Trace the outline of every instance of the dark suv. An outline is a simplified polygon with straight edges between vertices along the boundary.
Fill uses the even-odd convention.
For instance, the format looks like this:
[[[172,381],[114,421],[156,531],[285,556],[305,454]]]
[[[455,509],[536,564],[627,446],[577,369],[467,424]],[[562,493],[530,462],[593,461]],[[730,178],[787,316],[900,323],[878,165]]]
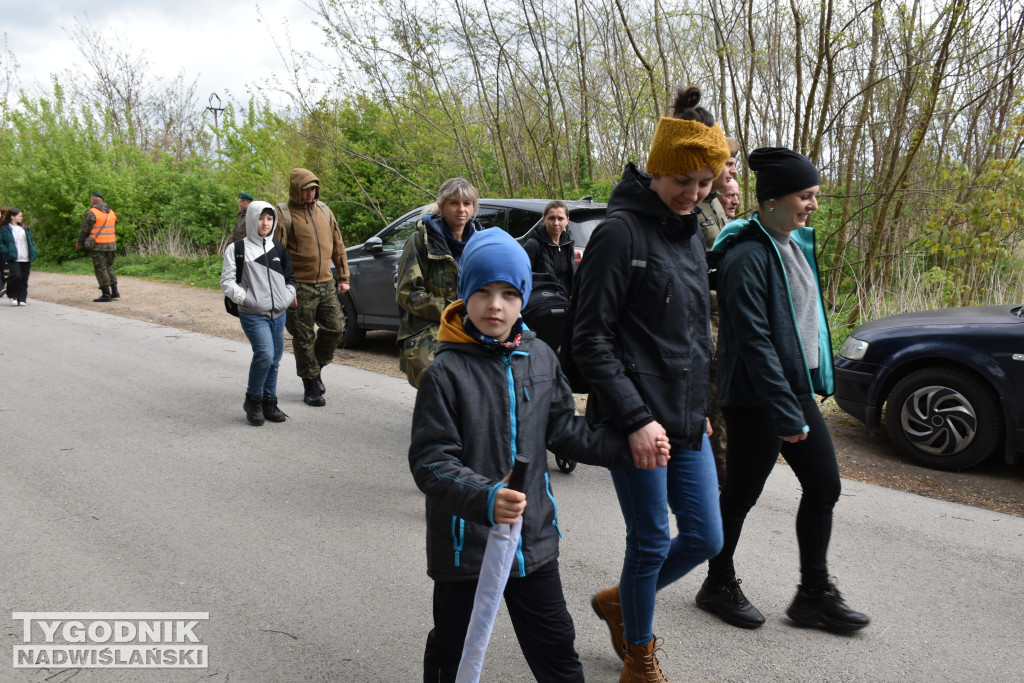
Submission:
[[[400,310],[396,302],[396,284],[399,262],[405,243],[413,233],[424,207],[419,207],[396,220],[361,245],[347,248],[351,290],[339,296],[345,321],[345,332],[339,346],[351,348],[360,345],[367,330],[397,331],[400,323]],[[498,227],[518,238],[525,234],[542,219],[543,211],[549,200],[541,199],[481,199],[476,218],[486,228]],[[605,205],[587,200],[566,202],[570,215],[569,229],[573,237],[577,262],[592,231],[605,216]]]

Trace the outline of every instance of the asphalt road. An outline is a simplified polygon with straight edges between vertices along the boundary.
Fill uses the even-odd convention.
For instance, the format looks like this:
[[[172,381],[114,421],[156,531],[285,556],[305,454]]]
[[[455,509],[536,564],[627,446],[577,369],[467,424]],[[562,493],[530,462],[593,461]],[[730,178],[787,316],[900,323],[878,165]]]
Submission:
[[[290,355],[283,360],[279,394],[288,423],[247,426],[241,408],[250,351],[246,344],[59,305],[35,302],[27,308],[0,307],[0,622],[0,681],[289,681],[412,681],[420,679],[422,647],[430,622],[430,582],[424,572],[423,501],[408,472],[406,452],[414,391],[402,380],[337,365],[325,369],[328,406],[319,410],[304,406]],[[798,579],[793,521],[799,490],[787,467],[778,466],[745,530],[736,561],[748,595],[769,621],[757,631],[733,629],[697,609],[692,600],[703,577],[700,570],[661,592],[654,631],[665,640],[662,666],[671,680],[1021,681],[1020,641],[1024,628],[1024,519],[845,481],[832,543],[831,568],[851,605],[873,616],[872,626],[848,638],[794,627],[784,615]],[[13,668],[12,647],[24,644],[13,612],[210,612],[196,633],[209,650],[209,668],[199,671],[121,669]],[[563,528],[561,568],[588,680],[616,681],[620,663],[611,653],[606,630],[589,609],[590,594],[617,581],[625,531],[606,472],[581,466],[572,474],[551,473]],[[484,681],[532,680],[503,613],[488,652]]]

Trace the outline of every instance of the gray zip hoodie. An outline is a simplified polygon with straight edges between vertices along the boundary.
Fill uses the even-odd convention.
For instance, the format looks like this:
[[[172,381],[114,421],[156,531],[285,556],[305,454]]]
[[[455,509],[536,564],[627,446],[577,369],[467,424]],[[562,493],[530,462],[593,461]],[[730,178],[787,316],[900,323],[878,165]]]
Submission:
[[[238,312],[263,316],[269,319],[275,319],[285,311],[296,297],[295,278],[290,257],[284,246],[271,238],[277,227],[277,214],[269,203],[261,201],[252,201],[246,213],[246,236],[243,241],[244,249],[244,268],[241,284],[236,282],[234,242],[225,250],[220,283],[223,293],[240,306]],[[267,237],[259,237],[258,220],[263,209],[270,209],[273,215],[274,227]]]

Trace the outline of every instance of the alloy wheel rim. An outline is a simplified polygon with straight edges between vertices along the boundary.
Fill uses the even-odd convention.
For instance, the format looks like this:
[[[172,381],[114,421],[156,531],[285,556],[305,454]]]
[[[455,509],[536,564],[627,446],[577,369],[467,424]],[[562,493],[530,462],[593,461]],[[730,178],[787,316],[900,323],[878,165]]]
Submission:
[[[977,416],[969,400],[962,394],[948,387],[940,386],[927,386],[916,390],[904,401],[900,413],[901,427],[908,440],[918,449],[931,455],[950,456],[961,452],[973,443],[977,428]]]

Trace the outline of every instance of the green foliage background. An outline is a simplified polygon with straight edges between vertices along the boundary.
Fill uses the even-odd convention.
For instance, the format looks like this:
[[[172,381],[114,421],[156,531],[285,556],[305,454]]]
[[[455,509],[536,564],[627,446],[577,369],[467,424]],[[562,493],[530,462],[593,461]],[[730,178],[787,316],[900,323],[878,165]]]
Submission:
[[[274,203],[287,199],[289,170],[301,166],[316,172],[349,246],[358,244],[410,209],[431,202],[438,186],[451,176],[467,176],[485,196],[607,199],[626,160],[642,165],[658,116],[665,114],[677,84],[698,83],[708,106],[745,153],[761,145],[785,145],[809,155],[823,172],[822,207],[813,217],[831,314],[839,327],[906,309],[1014,301],[1024,298],[1021,257],[1024,174],[1020,159],[1024,144],[1024,16],[1018,3],[990,4],[945,0],[923,13],[919,3],[792,0],[784,12],[771,0],[725,0],[709,5],[681,0],[615,3],[610,0],[552,0],[541,5],[500,0],[429,3],[381,0],[375,4],[330,0],[307,7],[336,51],[336,80],[289,83],[291,107],[271,106],[262,95],[225,104],[216,132],[190,88],[166,88],[150,99],[118,99],[119,87],[97,72],[81,91],[68,90],[56,75],[46,95],[20,93],[0,102],[0,205],[22,208],[39,244],[44,267],[76,267],[87,260],[73,248],[90,191],[100,191],[118,214],[123,268],[177,280],[208,282],[236,218],[239,191]],[[741,165],[742,211],[755,209],[753,175]],[[131,55],[116,54],[120,64],[132,64]]]

